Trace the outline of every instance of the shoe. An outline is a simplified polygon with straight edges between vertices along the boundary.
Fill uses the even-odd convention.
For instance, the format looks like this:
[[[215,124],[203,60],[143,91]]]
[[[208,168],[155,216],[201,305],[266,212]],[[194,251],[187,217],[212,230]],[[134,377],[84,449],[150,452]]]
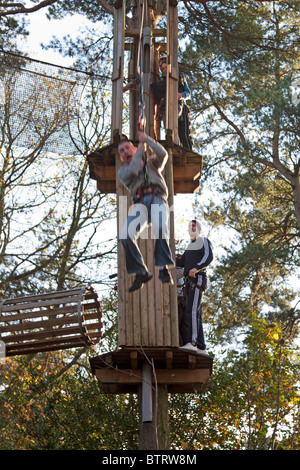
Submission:
[[[198,351],[197,347],[192,345],[191,343],[187,343],[187,344],[178,348],[181,350],[191,352],[197,353]]]
[[[133,283],[129,289],[129,292],[132,292],[141,288],[144,284],[145,283],[151,280],[153,276],[150,272],[146,272],[146,273],[142,275],[137,273]]]
[[[198,348],[197,349],[197,354],[207,357],[209,356],[206,350],[202,350]]]
[[[173,279],[167,267],[162,268],[164,269],[159,270],[159,280],[163,283],[167,283],[173,285]]]

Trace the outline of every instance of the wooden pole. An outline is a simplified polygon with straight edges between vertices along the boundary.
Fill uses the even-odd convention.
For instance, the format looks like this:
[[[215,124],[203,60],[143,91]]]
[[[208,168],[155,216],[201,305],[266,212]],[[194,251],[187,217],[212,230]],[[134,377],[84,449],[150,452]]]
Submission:
[[[153,420],[153,408],[152,403],[153,399],[152,394],[152,369],[149,363],[145,361],[142,367],[142,419],[143,423],[152,422]]]
[[[121,135],[122,131],[123,85],[124,63],[124,52],[125,30],[125,8],[126,2],[123,0],[114,9],[114,34],[113,57],[112,89],[112,116],[111,125],[112,133],[111,140],[114,141],[116,134]]]
[[[157,269],[153,280],[140,291],[128,294],[128,282],[125,270],[120,268],[124,263],[123,249],[119,247],[119,341],[121,346],[143,345],[154,346],[164,345],[171,346],[178,346],[177,299],[176,285],[163,287],[158,279]],[[151,364],[143,364],[143,381],[138,393],[140,413],[140,449],[169,449],[168,408],[168,394],[166,386],[158,385],[153,389]],[[134,78],[137,65],[139,47],[142,47],[143,63],[140,64],[143,82],[143,98],[146,123],[145,132],[154,138],[154,104],[149,97],[151,80],[155,77],[154,73],[157,69],[158,52],[155,48],[153,37],[153,12],[146,1],[132,1],[134,29],[140,33],[142,12],[144,12],[143,23],[143,41],[139,45],[139,37],[134,36],[129,66],[129,75]],[[177,136],[178,117],[177,102],[178,77],[177,66],[177,5],[168,0],[168,57],[170,63],[167,82],[167,111],[167,129],[171,134],[171,144],[168,149],[169,159],[165,172],[166,181],[169,188],[169,206],[173,206],[173,186],[172,153],[170,149]],[[125,24],[125,1],[115,8],[113,95],[113,131],[120,134],[122,126],[122,104],[121,81],[123,77]],[[136,90],[130,90],[130,138],[137,141],[138,103],[138,94]],[[141,250],[150,270],[154,273],[154,243],[148,230],[148,239],[139,241]],[[173,256],[175,251],[173,214],[171,214],[170,240]],[[120,184],[117,178],[117,196],[130,196]],[[119,160],[116,154],[116,171],[119,167]],[[172,278],[176,278],[174,268]]]
[[[138,395],[140,419],[139,432],[139,450],[169,450],[170,446],[169,427],[168,400],[168,394],[167,385],[158,385],[153,387],[152,400],[153,418],[151,422],[144,422],[143,419],[142,409],[143,405],[142,390],[142,385],[140,387]]]

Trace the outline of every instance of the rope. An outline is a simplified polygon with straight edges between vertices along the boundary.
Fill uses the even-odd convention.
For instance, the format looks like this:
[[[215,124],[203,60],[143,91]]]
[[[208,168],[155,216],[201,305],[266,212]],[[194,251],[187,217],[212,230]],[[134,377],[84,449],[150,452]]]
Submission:
[[[138,51],[138,55],[137,72],[139,76],[139,109],[138,126],[138,130],[144,131],[146,123],[145,114],[144,91],[144,85],[143,62],[143,52],[142,41],[144,24],[145,8],[147,5],[147,0],[142,2],[142,14],[140,28],[139,40]]]

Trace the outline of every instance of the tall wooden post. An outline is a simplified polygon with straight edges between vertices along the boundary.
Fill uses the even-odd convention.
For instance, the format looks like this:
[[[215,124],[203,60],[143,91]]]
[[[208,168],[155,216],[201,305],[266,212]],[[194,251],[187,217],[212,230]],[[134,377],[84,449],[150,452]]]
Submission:
[[[111,126],[112,131],[111,135],[112,143],[122,132],[122,118],[123,96],[123,87],[124,65],[124,53],[125,31],[125,9],[126,1],[122,0],[121,2],[118,2],[118,7],[114,9],[114,33],[113,56],[112,88],[112,103]]]
[[[154,278],[140,290],[129,294],[128,289],[133,280],[133,276],[126,275],[123,247],[119,244],[119,347],[162,347],[167,346],[178,347],[179,343],[178,328],[177,295],[176,285],[163,285],[158,278],[158,270],[154,264],[154,249],[155,241],[150,228],[140,236],[139,246],[149,270],[154,274]],[[146,132],[154,138],[154,105],[149,95],[151,94],[150,84],[155,78],[153,71],[155,52],[154,48],[152,16],[148,2],[134,1],[132,40],[134,45],[131,51],[130,63],[131,77],[135,83],[143,78],[143,99],[145,107],[146,127]],[[165,177],[169,191],[169,199],[171,210],[173,203],[173,188],[172,155],[169,155],[169,161],[165,170]],[[139,110],[137,105],[134,109],[130,109],[130,129],[132,133],[129,137],[134,140],[137,136],[137,126],[139,115]],[[123,210],[119,212],[125,213],[126,203],[126,196],[129,203],[129,193],[118,180],[117,182],[117,191],[119,206],[122,202]],[[174,214],[172,210],[169,215],[170,231],[170,242],[172,253],[175,260],[174,231]],[[139,82],[130,93],[130,104],[137,104],[136,96]],[[143,63],[139,65],[138,48],[142,48]],[[142,38],[140,44],[141,18],[144,13],[143,20]],[[141,68],[141,77],[137,74],[138,64]],[[172,274],[176,279],[175,267],[172,267]],[[119,230],[124,221],[119,221]],[[126,31],[126,37],[130,36],[130,31]],[[119,165],[119,156],[115,165]],[[122,111],[119,107],[118,114]]]
[[[146,264],[154,276],[143,288],[132,293],[127,292],[135,276],[126,274],[125,255],[120,240],[118,242],[118,350],[90,359],[93,372],[97,377],[100,389],[106,393],[137,393],[140,407],[140,449],[154,449],[167,450],[169,446],[168,411],[168,393],[191,393],[205,390],[212,368],[212,359],[179,350],[177,285],[163,285],[158,278],[158,270],[154,265],[154,240],[150,227],[140,238],[139,245]],[[169,158],[164,171],[164,175],[169,191],[170,248],[175,261],[174,214],[173,210],[175,181],[178,192],[190,193],[198,188],[197,181],[201,174],[202,157],[178,146],[178,17],[176,0],[158,2],[138,0],[131,0],[133,27],[125,30],[125,0],[119,0],[114,3],[114,41],[112,131],[111,145],[94,152],[88,156],[91,177],[97,180],[99,190],[103,192],[116,192],[118,209],[118,237],[127,217],[130,198],[129,192],[116,176],[121,163],[117,150],[122,132],[124,48],[124,39],[132,41],[126,44],[126,51],[130,50],[129,67],[129,79],[135,86],[129,91],[130,117],[130,140],[137,144],[137,126],[139,114],[139,100],[143,99],[146,122],[146,133],[159,140],[159,130],[154,118],[154,104],[149,95],[151,81],[157,81],[159,50],[167,50],[168,59],[166,109],[166,139],[164,143]],[[156,11],[151,9],[160,4],[167,6],[167,31],[157,31],[154,20]],[[142,53],[141,76],[137,72],[139,46],[143,48]],[[155,42],[159,36],[167,37],[167,44]],[[143,97],[138,95],[141,77],[143,81]],[[174,281],[176,280],[175,265],[171,270]],[[144,12],[142,29],[141,16]]]
[[[149,268],[154,274],[154,282],[148,283],[141,291],[128,295],[127,312],[123,309],[121,316],[127,316],[125,323],[127,327],[127,333],[126,340],[122,339],[122,331],[119,337],[122,345],[131,346],[178,346],[177,294],[176,286],[163,286],[158,279],[158,274],[154,264],[154,247],[155,241],[149,228],[146,235],[146,239],[141,238],[139,242],[140,249]],[[142,80],[142,86],[143,94],[140,98],[144,104],[145,132],[154,138],[154,105],[150,97],[151,92],[150,85],[156,78],[153,72],[158,58],[153,44],[153,25],[151,21],[152,16],[147,2],[137,1],[135,8],[135,12],[133,16],[135,20],[134,26],[136,31],[142,32],[142,36],[137,39],[141,42],[134,48],[136,65],[135,70],[140,70],[140,77],[135,78]],[[162,445],[159,428],[157,426],[157,397],[164,397],[164,402],[159,408],[164,410],[164,422],[166,427],[168,420],[167,394],[160,393],[161,384],[155,390],[152,386],[152,371],[150,365],[144,363],[142,368],[143,374],[143,383],[139,390],[139,400],[141,404],[140,423],[140,449],[158,449],[157,445]],[[169,201],[173,201],[173,189],[172,166],[168,164],[165,176],[169,190]],[[130,111],[130,116],[134,121],[129,128],[134,131],[134,137],[140,110],[136,108]],[[170,213],[170,226],[173,230],[170,234],[170,241],[174,240],[174,214]],[[171,250],[175,256],[175,245],[171,243]],[[140,57],[135,53],[138,49],[141,53]],[[142,58],[142,63],[137,62]],[[136,37],[132,41],[137,42]],[[132,331],[128,330],[132,326]]]

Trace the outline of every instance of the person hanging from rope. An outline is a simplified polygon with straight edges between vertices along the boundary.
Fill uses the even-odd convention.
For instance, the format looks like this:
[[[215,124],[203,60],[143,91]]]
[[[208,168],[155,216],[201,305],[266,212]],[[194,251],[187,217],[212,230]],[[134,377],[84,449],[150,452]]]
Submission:
[[[191,133],[190,113],[189,108],[186,103],[186,99],[190,99],[191,94],[185,77],[183,73],[180,73],[178,83],[178,134],[181,145],[188,150],[193,150],[193,143]],[[151,84],[154,97],[158,104],[157,120],[163,121],[165,128],[166,126],[166,85],[167,63],[167,57],[164,56],[159,59],[159,66],[161,73],[160,80]]]
[[[148,224],[152,223],[152,227],[155,238],[155,248],[154,252],[155,266],[159,266],[159,278],[162,283],[174,284],[168,266],[175,264],[172,258],[169,246],[169,232],[168,228],[169,208],[167,203],[168,189],[162,174],[168,155],[164,147],[143,132],[139,131],[139,144],[137,148],[123,135],[117,150],[123,163],[118,172],[118,176],[122,182],[130,191],[133,204],[130,208],[127,220],[121,232],[120,239],[125,251],[126,268],[129,275],[135,273],[135,278],[129,290],[131,292],[140,289],[144,284],[152,279],[153,274],[149,272],[138,246],[137,241],[142,231]]]
[[[194,352],[203,356],[207,356],[202,320],[202,300],[203,294],[207,289],[208,285],[206,269],[213,259],[212,247],[209,239],[201,236],[201,224],[195,219],[190,221],[188,229],[191,241],[182,255],[176,255],[176,266],[185,268],[183,274],[185,279],[186,299],[186,303],[185,308],[179,319],[179,330],[180,344],[179,348],[185,351]]]

